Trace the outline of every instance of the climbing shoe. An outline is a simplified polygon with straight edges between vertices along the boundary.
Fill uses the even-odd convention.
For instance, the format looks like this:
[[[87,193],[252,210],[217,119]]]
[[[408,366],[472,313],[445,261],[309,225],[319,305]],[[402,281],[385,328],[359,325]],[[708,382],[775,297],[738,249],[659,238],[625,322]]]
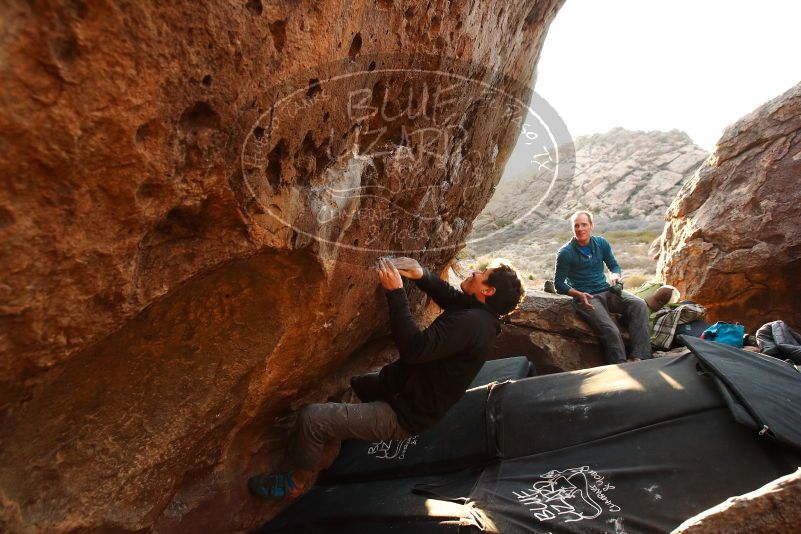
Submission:
[[[286,473],[276,473],[255,475],[249,478],[248,483],[248,487],[251,493],[256,496],[267,500],[278,499],[294,496],[297,486],[291,471]]]

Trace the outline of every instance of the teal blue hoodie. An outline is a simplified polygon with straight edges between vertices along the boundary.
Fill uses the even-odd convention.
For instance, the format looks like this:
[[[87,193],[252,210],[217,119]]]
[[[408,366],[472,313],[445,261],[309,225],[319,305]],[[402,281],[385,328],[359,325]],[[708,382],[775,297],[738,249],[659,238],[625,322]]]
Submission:
[[[620,274],[621,270],[612,252],[611,247],[607,240],[600,236],[591,236],[589,244],[591,252],[590,258],[580,252],[575,237],[560,248],[557,254],[554,285],[558,293],[566,295],[571,287],[580,291],[595,294],[605,291],[610,287],[604,274],[604,263],[612,272]]]

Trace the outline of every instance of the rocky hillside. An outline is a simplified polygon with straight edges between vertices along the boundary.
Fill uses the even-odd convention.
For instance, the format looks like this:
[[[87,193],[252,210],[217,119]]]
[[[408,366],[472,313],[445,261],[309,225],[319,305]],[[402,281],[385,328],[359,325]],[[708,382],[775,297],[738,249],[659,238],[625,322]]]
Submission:
[[[642,132],[616,128],[606,133],[579,137],[575,141],[575,167],[574,176],[559,207],[550,214],[551,218],[562,220],[578,209],[588,209],[601,220],[631,220],[661,218],[683,183],[701,164],[708,154],[694,143],[686,133],[676,130],[665,132],[658,131]],[[523,217],[532,205],[536,204],[544,193],[541,175],[533,171],[503,178],[496,188],[492,198],[475,222],[474,233],[479,236],[487,228],[498,227]]]
[[[300,403],[325,400],[338,391],[339,371],[369,364],[362,346],[386,333],[386,302],[369,267],[379,254],[405,251],[435,269],[444,267],[489,197],[522,126],[512,102],[529,102],[535,67],[549,26],[563,0],[503,2],[340,2],[335,0],[167,2],[56,0],[0,3],[0,242],[0,532],[237,532],[251,530],[276,512],[247,495],[246,479],[280,459],[284,432],[278,424]],[[420,293],[409,296],[416,311],[422,302]]]
[[[556,215],[566,216],[578,209],[589,209],[601,219],[617,220],[662,217],[665,210],[683,183],[708,155],[705,151],[693,143],[686,133],[676,130],[666,132],[652,131],[648,132],[634,131],[617,128],[606,133],[577,138],[575,143],[576,155],[575,177],[561,209]]]
[[[628,273],[653,272],[654,265],[648,252],[653,233],[662,227],[665,210],[683,184],[707,157],[707,153],[692,142],[687,134],[678,130],[642,132],[616,128],[606,133],[580,137],[575,140],[575,173],[571,182],[563,186],[565,190],[548,193],[560,196],[556,209],[529,211],[544,197],[548,184],[548,174],[532,172],[502,178],[492,198],[475,222],[466,253],[468,257],[477,258],[499,256],[509,259],[537,280],[547,277],[552,268],[554,254],[571,234],[566,220],[577,209],[588,209],[595,214],[597,230],[603,233],[614,231],[622,232],[622,245],[632,244],[621,259],[631,259],[624,266]]]

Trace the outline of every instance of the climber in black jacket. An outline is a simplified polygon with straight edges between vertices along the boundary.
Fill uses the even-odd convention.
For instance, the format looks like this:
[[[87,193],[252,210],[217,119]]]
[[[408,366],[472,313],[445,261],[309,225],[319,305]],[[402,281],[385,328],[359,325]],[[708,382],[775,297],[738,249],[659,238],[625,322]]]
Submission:
[[[424,269],[412,258],[381,258],[376,269],[380,283],[387,291],[392,335],[399,352],[399,359],[375,373],[354,378],[351,383],[356,394],[362,402],[358,404],[331,403],[307,405],[301,412],[286,462],[289,471],[251,477],[249,487],[255,495],[270,499],[299,493],[299,486],[319,468],[324,447],[345,439],[360,439],[370,441],[401,439],[423,432],[441,419],[450,407],[460,399],[490,353],[494,339],[500,330],[500,316],[511,313],[524,297],[524,290],[518,274],[509,266],[504,264],[473,273],[456,289]],[[401,276],[411,279],[444,311],[428,328],[420,330],[413,321]]]

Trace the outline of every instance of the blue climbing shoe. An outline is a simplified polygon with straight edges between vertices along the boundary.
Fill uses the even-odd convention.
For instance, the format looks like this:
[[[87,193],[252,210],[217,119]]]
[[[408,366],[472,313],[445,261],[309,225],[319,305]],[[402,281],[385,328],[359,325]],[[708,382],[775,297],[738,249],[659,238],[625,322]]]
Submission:
[[[251,493],[256,496],[265,499],[271,500],[294,496],[295,491],[297,487],[292,472],[285,473],[276,473],[255,475],[249,478],[248,483],[248,487]]]

